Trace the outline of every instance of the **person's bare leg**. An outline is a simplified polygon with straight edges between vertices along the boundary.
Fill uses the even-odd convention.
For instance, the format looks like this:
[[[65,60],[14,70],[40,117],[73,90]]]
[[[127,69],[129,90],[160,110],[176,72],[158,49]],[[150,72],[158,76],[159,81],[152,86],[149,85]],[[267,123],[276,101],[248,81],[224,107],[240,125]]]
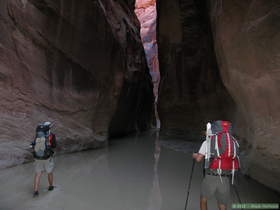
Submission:
[[[207,198],[201,197],[200,200],[200,209],[203,210],[207,210]]]
[[[219,210],[226,210],[226,205],[222,204],[218,204],[218,206]]]
[[[34,192],[38,191],[40,182],[40,177],[41,179],[42,172],[39,172],[35,174],[34,183]]]
[[[53,186],[53,173],[51,172],[52,173],[48,173],[48,178],[49,186]]]

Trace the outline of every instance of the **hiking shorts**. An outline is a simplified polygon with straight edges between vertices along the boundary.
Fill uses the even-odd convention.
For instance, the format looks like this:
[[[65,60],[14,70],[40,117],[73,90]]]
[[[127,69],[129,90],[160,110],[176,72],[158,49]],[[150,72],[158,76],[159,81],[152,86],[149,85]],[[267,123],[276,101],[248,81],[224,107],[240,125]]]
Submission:
[[[220,180],[220,176],[209,175],[205,175],[205,177],[203,180],[201,187],[201,197],[208,199],[212,196],[215,195],[216,199],[219,205],[220,204],[227,205],[230,197],[230,187],[229,178],[225,176],[222,176]],[[222,183],[221,181],[222,178]]]
[[[45,160],[35,159],[35,172],[37,173],[44,172],[51,173],[53,171],[54,167],[54,159],[55,158],[51,157]]]

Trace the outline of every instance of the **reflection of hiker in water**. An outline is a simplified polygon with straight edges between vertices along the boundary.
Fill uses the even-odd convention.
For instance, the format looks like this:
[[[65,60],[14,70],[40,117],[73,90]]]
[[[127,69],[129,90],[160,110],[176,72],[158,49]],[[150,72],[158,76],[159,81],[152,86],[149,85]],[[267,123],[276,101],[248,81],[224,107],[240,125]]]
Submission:
[[[36,172],[34,180],[34,193],[33,195],[34,197],[39,195],[39,189],[40,179],[43,172],[46,171],[48,174],[48,181],[49,185],[48,190],[50,191],[54,189],[53,182],[53,173],[54,163],[53,156],[54,152],[53,150],[56,146],[56,138],[54,134],[50,131],[51,124],[50,122],[46,122],[38,125],[36,129],[36,135],[35,139],[32,143],[33,153],[35,160],[35,172]]]
[[[202,183],[201,190],[200,206],[201,210],[207,210],[207,199],[214,194],[217,200],[218,204],[219,210],[226,210],[227,206],[230,196],[230,186],[229,179],[231,175],[231,179],[233,185],[234,175],[235,171],[239,169],[239,163],[237,154],[239,146],[236,140],[231,135],[231,123],[226,121],[215,121],[212,125],[208,122],[207,126],[206,139],[201,146],[199,152],[193,154],[193,158],[198,162],[200,162],[205,159],[205,176]]]

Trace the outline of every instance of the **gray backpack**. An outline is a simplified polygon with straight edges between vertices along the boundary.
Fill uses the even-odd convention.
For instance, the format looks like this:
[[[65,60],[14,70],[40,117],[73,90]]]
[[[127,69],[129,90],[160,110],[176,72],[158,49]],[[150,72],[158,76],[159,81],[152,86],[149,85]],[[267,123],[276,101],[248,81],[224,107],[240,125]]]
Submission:
[[[34,157],[38,159],[48,159],[51,155],[51,150],[48,145],[48,136],[44,133],[46,132],[39,131],[37,132],[36,133],[36,137],[34,143]]]

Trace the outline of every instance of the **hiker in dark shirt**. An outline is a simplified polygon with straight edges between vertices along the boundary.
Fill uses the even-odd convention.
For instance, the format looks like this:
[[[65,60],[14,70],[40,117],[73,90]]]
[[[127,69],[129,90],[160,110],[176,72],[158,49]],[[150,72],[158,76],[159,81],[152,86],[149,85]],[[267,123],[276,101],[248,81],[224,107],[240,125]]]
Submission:
[[[53,149],[56,148],[56,138],[54,134],[50,131],[51,126],[51,122],[46,122],[38,125],[36,129],[36,135],[35,139],[32,143],[33,153],[35,161],[35,169],[34,188],[34,192],[33,196],[35,197],[39,195],[39,189],[40,179],[43,172],[47,172],[48,176],[48,181],[49,185],[48,190],[51,191],[54,189],[53,182],[53,178],[54,160],[53,156],[54,152]]]

